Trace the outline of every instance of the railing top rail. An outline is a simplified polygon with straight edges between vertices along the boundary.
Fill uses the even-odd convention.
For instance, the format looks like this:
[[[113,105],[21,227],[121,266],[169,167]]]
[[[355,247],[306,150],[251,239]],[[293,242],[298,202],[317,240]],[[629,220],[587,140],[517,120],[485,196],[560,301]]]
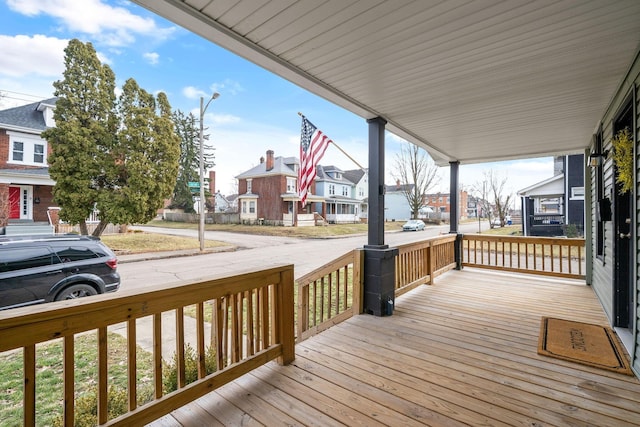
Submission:
[[[585,246],[585,238],[546,237],[528,236],[514,236],[500,235],[478,234],[469,233],[471,234],[463,234],[463,240],[492,241],[505,241],[535,244],[533,243],[546,244],[552,244],[570,246]]]
[[[401,251],[406,248],[414,249],[421,245],[424,245],[424,247],[432,246],[435,244],[441,244],[456,241],[456,234],[445,234],[443,235],[430,237],[423,240],[416,242],[399,245],[395,246]]]
[[[103,327],[197,303],[233,294],[280,282],[280,274],[293,269],[293,265],[282,265],[263,270],[240,273],[229,276],[203,280],[160,285],[151,290],[132,290],[98,296],[80,300],[55,302],[43,305],[0,311],[0,352]]]
[[[334,271],[339,267],[349,263],[353,262],[354,256],[354,249],[344,254],[304,275],[299,278],[295,279],[299,286],[308,284],[319,277],[321,277]]]

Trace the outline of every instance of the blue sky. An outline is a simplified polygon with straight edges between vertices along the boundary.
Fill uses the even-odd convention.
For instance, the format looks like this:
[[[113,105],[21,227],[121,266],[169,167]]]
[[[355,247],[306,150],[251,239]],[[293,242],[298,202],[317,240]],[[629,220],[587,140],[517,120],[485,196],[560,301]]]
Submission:
[[[256,165],[268,149],[274,150],[276,156],[298,156],[300,120],[297,111],[303,112],[310,120],[361,164],[367,166],[367,128],[366,121],[153,14],[131,2],[119,0],[0,0],[0,110],[54,96],[52,83],[62,78],[64,49],[72,37],[92,43],[100,58],[114,70],[119,87],[127,78],[134,78],[140,86],[150,92],[165,91],[173,108],[198,115],[200,96],[207,98],[216,90],[221,96],[209,104],[204,122],[210,136],[210,143],[215,147],[217,188],[224,194],[234,193],[234,176]],[[467,188],[481,181],[483,172],[492,169],[508,179],[508,190],[514,192],[552,176],[553,168],[551,157],[522,161],[460,166],[460,181]],[[344,169],[356,169],[356,165],[334,147],[329,147],[321,163],[325,165],[333,164]],[[390,175],[395,155],[403,141],[387,132],[386,145],[387,184],[394,182]],[[441,168],[441,183],[433,191],[448,191],[448,168]]]

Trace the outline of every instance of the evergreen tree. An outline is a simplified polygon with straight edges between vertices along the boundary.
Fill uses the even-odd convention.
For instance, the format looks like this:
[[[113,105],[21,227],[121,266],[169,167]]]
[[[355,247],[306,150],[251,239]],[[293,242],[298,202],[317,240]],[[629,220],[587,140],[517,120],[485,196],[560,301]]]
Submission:
[[[115,75],[107,65],[101,64],[91,43],[85,43],[73,38],[65,50],[65,68],[63,79],[54,83],[55,93],[58,98],[54,114],[56,126],[43,132],[42,137],[50,143],[52,150],[48,159],[50,176],[56,181],[53,191],[54,200],[61,207],[60,218],[68,222],[80,224],[82,234],[87,234],[86,220],[92,211],[104,180],[102,164],[113,143],[117,122],[114,114],[115,104]]]
[[[199,182],[199,147],[198,145],[199,131],[196,125],[196,119],[193,114],[185,115],[182,111],[178,110],[172,114],[176,129],[176,134],[180,137],[181,143],[180,145],[181,149],[178,176],[173,192],[173,197],[171,207],[181,209],[188,213],[194,213],[195,211],[193,207],[194,201],[188,182]]]
[[[73,39],[65,50],[65,71],[62,80],[54,83],[58,99],[54,115],[56,126],[44,132],[43,137],[51,143],[50,174],[55,181],[54,199],[61,208],[60,219],[80,224],[82,234],[88,234],[85,220],[96,206],[99,211],[100,223],[93,234],[99,237],[108,223],[125,224],[148,221],[153,218],[165,199],[170,197],[176,180],[180,150],[180,138],[175,134],[169,102],[165,94],[161,93],[156,98],[139,87],[134,79],[127,80],[117,104],[115,93],[115,75],[108,66],[101,64],[92,45]]]
[[[104,229],[108,223],[126,224],[147,222],[155,217],[157,210],[162,207],[164,200],[170,197],[177,177],[180,148],[180,139],[175,133],[168,99],[164,93],[160,93],[157,98],[140,88],[134,79],[129,79],[125,82],[118,104],[118,113],[120,120],[116,141],[110,154],[110,159],[104,165],[107,177],[107,186],[101,194],[98,203],[100,214],[100,228]],[[96,230],[95,235],[99,235],[101,231]]]

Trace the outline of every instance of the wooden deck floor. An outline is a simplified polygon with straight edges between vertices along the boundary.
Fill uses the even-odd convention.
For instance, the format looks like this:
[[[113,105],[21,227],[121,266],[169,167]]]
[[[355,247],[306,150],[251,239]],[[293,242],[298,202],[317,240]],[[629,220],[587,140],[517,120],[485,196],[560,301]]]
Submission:
[[[520,275],[465,269],[440,276],[435,286],[423,286],[397,299],[395,313],[392,317],[357,316],[296,346],[296,361],[287,367],[271,363],[236,381],[156,421],[153,426],[245,426],[260,425],[359,426],[463,425],[570,426],[615,426],[640,425],[640,382],[635,378],[538,355],[536,351],[541,315],[606,324],[604,315],[591,289],[575,282]]]

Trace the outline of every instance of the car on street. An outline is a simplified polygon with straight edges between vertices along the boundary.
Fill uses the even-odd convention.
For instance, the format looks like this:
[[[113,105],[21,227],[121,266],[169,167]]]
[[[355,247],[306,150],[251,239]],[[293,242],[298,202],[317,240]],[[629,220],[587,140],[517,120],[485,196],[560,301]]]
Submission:
[[[402,230],[405,231],[417,231],[424,230],[425,228],[425,224],[422,220],[416,219],[412,219],[414,220],[410,220],[403,225]]]
[[[116,291],[120,285],[120,277],[117,271],[117,257],[99,238],[75,235],[39,235],[37,236],[0,236],[0,310],[47,302],[73,299]]]

